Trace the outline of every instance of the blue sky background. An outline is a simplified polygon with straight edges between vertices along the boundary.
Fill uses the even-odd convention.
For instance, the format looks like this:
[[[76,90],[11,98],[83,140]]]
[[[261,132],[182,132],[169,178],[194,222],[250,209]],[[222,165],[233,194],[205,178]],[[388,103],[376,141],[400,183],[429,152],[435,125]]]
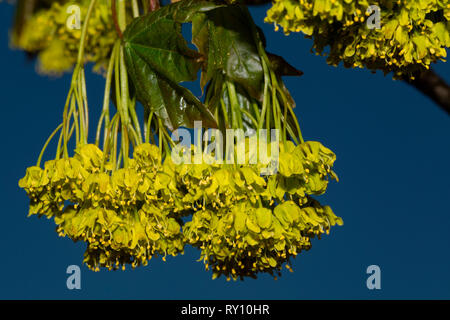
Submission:
[[[95,273],[82,266],[81,290],[66,289],[66,266],[81,263],[85,246],[57,236],[54,222],[27,216],[28,200],[25,192],[16,185],[28,166],[34,165],[42,146],[50,133],[61,121],[63,108],[71,76],[54,79],[37,75],[33,64],[27,61],[23,53],[8,48],[8,32],[13,16],[13,7],[0,2],[0,90],[1,122],[0,249],[0,298],[7,299],[353,299],[450,299],[450,221],[449,198],[450,118],[419,92],[403,83],[393,81],[379,73],[374,75],[365,70],[352,70],[327,66],[324,58],[310,54],[311,41],[295,33],[288,37],[273,31],[273,26],[263,23],[265,7],[253,9],[252,14],[266,34],[269,51],[281,55],[306,74],[299,78],[286,78],[286,83],[297,103],[296,111],[306,140],[318,140],[338,154],[335,168],[341,182],[331,184],[326,194],[319,200],[332,206],[336,214],[344,218],[345,226],[332,228],[330,235],[314,241],[312,249],[299,255],[294,263],[294,273],[287,272],[275,282],[269,275],[238,282],[227,282],[222,278],[213,281],[201,262],[196,262],[200,252],[187,248],[184,256],[169,258],[167,262],[152,260],[149,266],[133,270]],[[97,75],[89,75],[87,79],[92,119],[96,122],[101,104],[104,87],[103,79]],[[381,290],[368,290],[366,286],[366,268],[373,263],[381,267]],[[434,69],[450,83],[450,64],[440,63]]]

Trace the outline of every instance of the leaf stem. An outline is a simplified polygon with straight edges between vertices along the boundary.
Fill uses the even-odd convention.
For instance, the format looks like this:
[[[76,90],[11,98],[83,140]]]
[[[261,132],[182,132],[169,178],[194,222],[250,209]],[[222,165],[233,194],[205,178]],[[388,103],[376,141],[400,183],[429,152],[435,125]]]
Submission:
[[[80,69],[81,80],[80,78],[81,84],[80,82],[82,100],[84,109],[85,123],[85,139],[86,137],[85,143],[87,143],[88,134],[89,130],[89,113],[87,97],[85,74],[84,68]]]
[[[86,19],[83,24],[80,41],[80,45],[78,55],[77,64],[80,65],[83,63],[84,52],[85,48],[86,35],[90,17],[94,6],[96,2],[96,0],[91,0],[88,9],[86,16]]]
[[[117,18],[119,27],[122,33],[126,28],[127,24],[126,15],[126,0],[118,0],[118,13]]]
[[[117,149],[118,131],[120,118],[118,117],[115,123],[114,122],[113,135],[113,147],[112,152],[113,164],[113,168],[116,168],[117,160]]]
[[[268,85],[269,87],[268,73],[267,66],[263,60],[262,62],[264,74],[264,89],[263,96],[264,94],[263,100],[263,104],[259,119],[260,119],[258,129],[262,129],[264,123],[265,115],[267,107],[268,101]]]
[[[137,133],[137,139],[138,137],[137,143],[140,144],[143,142],[142,139],[142,133],[140,125],[139,120],[136,113],[136,102],[134,98],[129,105],[129,109],[130,113],[135,129],[136,135]]]
[[[151,124],[154,112],[152,111],[151,111],[148,117],[147,122],[145,136],[145,142],[149,143],[150,138],[150,136],[153,142],[154,142],[153,134],[151,128]]]
[[[56,134],[63,126],[62,122],[51,134],[45,143],[39,155],[36,166],[40,167],[40,164],[44,153],[48,145],[53,138]]]
[[[70,89],[69,88],[69,93],[66,99],[66,102],[64,107],[63,116],[63,123],[62,121],[63,130],[61,131],[61,135],[65,136],[64,137],[65,144],[67,143],[67,132],[66,128],[68,125],[67,126],[67,121],[69,121],[68,117],[69,105],[73,106],[72,105],[72,92],[73,90],[72,85]],[[67,154],[68,154],[67,148],[66,144],[64,147],[64,153]]]
[[[120,42],[116,41],[112,51],[108,66],[106,77],[104,96],[103,102],[103,106],[102,115],[104,115],[105,129],[103,144],[105,147],[106,137],[106,129],[109,125],[110,121],[109,109],[110,101],[110,94],[112,81],[112,77],[114,69],[114,59],[119,46],[120,46]],[[97,131],[96,143],[98,144],[99,142],[101,126],[102,121],[99,121],[99,125]]]
[[[137,0],[132,0],[132,5],[133,17],[135,18],[139,17],[139,6],[137,2]]]
[[[239,102],[238,101],[235,87],[233,82],[228,80],[226,80],[231,109],[232,111],[232,116],[233,128],[237,128],[242,129],[243,127],[242,120],[242,116],[240,110]]]

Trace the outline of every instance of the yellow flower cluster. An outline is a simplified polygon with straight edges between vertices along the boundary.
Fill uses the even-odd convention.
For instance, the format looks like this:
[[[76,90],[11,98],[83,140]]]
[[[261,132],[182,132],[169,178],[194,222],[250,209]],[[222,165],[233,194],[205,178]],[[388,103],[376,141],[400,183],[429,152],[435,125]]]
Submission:
[[[446,50],[450,45],[450,4],[448,0],[401,0],[395,1],[381,0],[375,1],[357,0],[274,0],[273,5],[268,11],[265,21],[282,26],[286,34],[293,32],[301,32],[314,40],[314,48],[318,54],[328,54],[327,62],[332,65],[337,65],[342,61],[346,67],[365,67],[372,70],[382,70],[386,73],[394,72],[395,76],[410,75],[416,71],[426,68],[431,64],[446,57]],[[375,15],[376,11],[367,10],[372,5],[378,6],[380,15],[380,28],[369,27],[367,23],[369,16]]]
[[[40,9],[25,23],[24,28],[16,44],[20,48],[29,52],[34,52],[38,53],[38,69],[41,73],[48,74],[58,74],[70,70],[77,60],[82,27],[89,3],[89,1],[81,0],[82,1],[61,3],[54,1],[49,9]],[[87,36],[85,48],[85,62],[95,62],[94,70],[97,70],[107,65],[110,54],[114,43],[117,38],[112,19],[109,1],[101,0],[93,9],[87,31]],[[75,3],[80,9],[79,24],[80,28],[69,28],[67,25],[68,20],[75,21],[79,18],[74,16],[76,12],[70,13],[67,9]]]
[[[273,203],[259,207],[247,202],[239,202],[230,207],[224,207],[214,211],[206,209],[198,211],[194,214],[191,222],[186,223],[184,232],[188,242],[202,250],[201,257],[206,264],[207,269],[211,268],[213,272],[213,278],[223,275],[234,279],[248,277],[256,278],[258,272],[267,272],[272,275],[279,275],[283,264],[303,250],[308,250],[311,246],[310,239],[329,231],[330,226],[342,223],[341,219],[336,217],[328,206],[323,207],[315,200],[308,198],[309,202],[299,205],[293,200],[287,200],[279,204]],[[285,266],[290,269],[289,264]]]
[[[342,224],[342,220],[334,215],[330,207],[321,205],[309,196],[324,193],[327,187],[328,177],[337,178],[331,168],[335,160],[334,153],[317,142],[308,142],[295,146],[290,141],[280,147],[278,173],[262,179],[253,167],[245,166],[233,170],[221,168],[210,176],[211,183],[203,184],[195,180],[191,184],[196,186],[197,192],[207,196],[212,203],[212,207],[205,205],[195,211],[190,222],[186,223],[183,229],[186,241],[192,245],[201,249],[201,257],[207,269],[212,268],[213,278],[223,275],[229,278],[255,277],[260,272],[266,272],[274,276],[280,273],[282,265],[302,251],[311,247],[310,239],[329,231],[330,226]]]
[[[328,206],[322,206],[310,196],[321,194],[326,190],[329,177],[337,177],[331,170],[336,155],[317,142],[306,142],[296,146],[289,142],[280,147],[278,174],[261,177],[259,165],[196,164],[174,164],[170,156],[162,160],[159,148],[154,145],[146,143],[137,146],[126,168],[114,170],[99,148],[90,144],[77,148],[75,157],[46,161],[44,168],[29,167],[25,177],[20,180],[19,186],[25,189],[30,199],[30,213],[54,217],[58,233],[77,241],[86,241],[88,245],[84,261],[93,271],[103,267],[110,269],[125,268],[126,263],[134,267],[146,264],[154,256],[176,255],[183,252],[185,244],[190,244],[201,249],[203,261],[212,267],[214,277],[221,275],[234,279],[247,276],[255,277],[258,272],[267,272],[273,275],[289,258],[310,247],[310,238],[329,231],[330,226],[343,223],[341,219],[335,216]],[[191,217],[191,221],[183,223],[183,217]]]
[[[62,236],[66,235],[75,241],[83,240],[88,243],[85,259],[86,264],[95,271],[103,266],[113,270],[128,263],[134,267],[146,263],[154,254],[167,255],[175,255],[184,249],[179,219],[174,216],[175,208],[180,208],[175,202],[171,191],[176,191],[167,172],[169,164],[162,166],[158,147],[144,143],[134,153],[135,159],[130,162],[130,167],[117,170],[112,173],[110,164],[104,164],[103,152],[94,145],[85,145],[77,150],[73,158],[53,160],[46,162],[44,169],[37,167],[29,167],[25,176],[18,184],[26,190],[31,200],[29,213],[54,217],[58,233]]]

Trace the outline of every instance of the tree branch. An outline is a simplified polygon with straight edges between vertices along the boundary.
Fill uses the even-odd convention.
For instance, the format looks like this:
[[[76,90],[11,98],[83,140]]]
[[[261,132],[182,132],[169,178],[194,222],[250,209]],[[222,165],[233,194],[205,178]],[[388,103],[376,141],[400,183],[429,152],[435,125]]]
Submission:
[[[420,74],[416,75],[414,80],[403,80],[408,83],[420,91],[431,99],[449,115],[450,115],[450,86],[438,75],[430,69],[422,72]]]

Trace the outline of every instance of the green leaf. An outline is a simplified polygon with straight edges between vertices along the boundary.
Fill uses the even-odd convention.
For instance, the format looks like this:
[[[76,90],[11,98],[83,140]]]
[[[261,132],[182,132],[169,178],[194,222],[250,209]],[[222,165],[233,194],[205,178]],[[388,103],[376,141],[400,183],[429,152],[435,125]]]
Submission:
[[[248,18],[247,8],[237,5],[232,5],[224,7],[220,7],[198,16],[193,20],[193,37],[192,41],[206,58],[203,68],[201,82],[202,88],[216,73],[224,73],[228,78],[241,85],[248,91],[251,96],[257,99],[262,99],[262,90],[263,70],[260,57],[258,53],[257,46],[252,31],[252,22]]]
[[[171,130],[181,126],[192,127],[195,120],[201,120],[206,127],[217,127],[213,115],[190,91],[179,84],[181,82],[195,80],[200,64],[199,60],[200,54],[188,48],[187,44],[181,33],[181,23],[189,22],[195,14],[217,7],[213,2],[190,0],[168,5],[143,17],[136,18],[127,28],[124,34],[124,43],[125,59],[128,71],[136,90],[137,99],[147,108],[155,112],[157,116],[164,120],[165,125]]]

